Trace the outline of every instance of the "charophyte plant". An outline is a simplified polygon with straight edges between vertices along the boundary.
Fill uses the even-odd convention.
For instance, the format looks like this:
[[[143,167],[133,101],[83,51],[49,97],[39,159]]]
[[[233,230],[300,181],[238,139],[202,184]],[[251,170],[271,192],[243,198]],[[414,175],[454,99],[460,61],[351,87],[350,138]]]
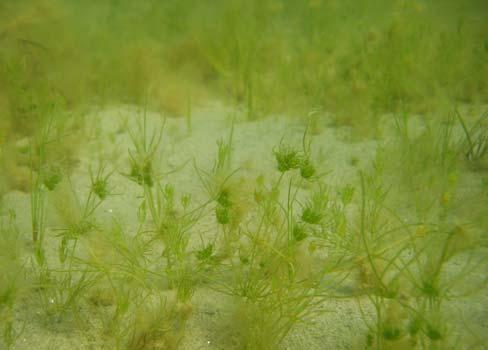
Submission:
[[[154,349],[223,348],[248,350],[338,346],[366,349],[483,349],[485,342],[483,319],[488,219],[487,140],[488,44],[484,1],[435,3],[423,1],[397,2],[239,0],[206,2],[113,1],[108,4],[27,0],[22,2],[4,1],[0,6],[0,287],[0,349],[69,346],[117,349]],[[291,132],[277,141],[273,126],[264,138],[276,147],[262,151],[253,148],[248,161],[240,161],[268,121],[264,115],[278,115]],[[114,106],[119,104],[143,106],[120,127],[113,123]],[[213,100],[233,109],[224,122],[215,121]],[[219,133],[230,125],[214,148],[205,146],[214,127]],[[174,165],[180,150],[195,166]],[[115,157],[99,159],[92,154],[105,149]],[[334,330],[319,328],[327,318],[334,321]],[[304,132],[296,136],[296,126],[306,124]],[[218,323],[224,323],[226,332],[219,332]]]

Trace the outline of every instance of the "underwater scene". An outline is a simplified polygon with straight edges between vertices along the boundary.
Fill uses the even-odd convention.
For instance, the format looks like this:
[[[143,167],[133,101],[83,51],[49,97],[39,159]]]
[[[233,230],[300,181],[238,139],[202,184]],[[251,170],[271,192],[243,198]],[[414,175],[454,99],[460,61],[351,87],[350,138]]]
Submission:
[[[488,0],[0,0],[0,350],[97,350],[342,350],[427,350],[488,349]]]

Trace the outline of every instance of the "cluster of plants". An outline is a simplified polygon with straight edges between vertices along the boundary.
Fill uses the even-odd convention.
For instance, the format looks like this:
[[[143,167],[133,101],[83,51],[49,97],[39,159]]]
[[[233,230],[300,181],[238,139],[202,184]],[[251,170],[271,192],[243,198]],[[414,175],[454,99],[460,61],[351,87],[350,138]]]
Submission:
[[[239,0],[194,2],[190,0],[162,3],[155,1],[134,2],[125,0],[113,2],[84,4],[74,1],[3,1],[0,10],[0,42],[3,48],[0,58],[0,110],[3,114],[1,139],[16,133],[32,131],[32,121],[25,116],[43,109],[47,100],[60,99],[70,107],[117,102],[139,103],[148,95],[152,108],[183,116],[190,102],[215,97],[245,108],[250,119],[274,112],[304,114],[312,105],[334,113],[338,122],[352,124],[359,118],[374,132],[378,114],[407,108],[411,111],[433,112],[452,100],[471,103],[486,103],[487,49],[488,28],[481,14],[487,11],[485,1],[435,3],[418,0],[413,2],[370,1],[313,1],[301,2],[282,0],[250,1]]]
[[[203,195],[197,200],[189,193],[180,193],[168,179],[168,174],[179,169],[165,169],[159,160],[165,139],[164,121],[149,121],[145,109],[129,130],[131,143],[125,169],[114,169],[108,160],[100,159],[96,167],[88,169],[89,187],[76,191],[69,169],[56,167],[51,156],[63,123],[48,117],[31,145],[31,188],[30,193],[31,239],[20,235],[14,211],[2,213],[0,245],[0,322],[3,347],[12,348],[29,327],[22,305],[38,311],[52,328],[59,322],[95,337],[97,346],[121,349],[178,349],[183,343],[188,324],[196,314],[193,298],[198,289],[209,289],[232,300],[233,308],[223,320],[232,327],[223,341],[243,349],[278,349],[295,328],[327,312],[331,301],[355,300],[365,325],[365,334],[357,339],[358,348],[385,349],[439,349],[482,346],[482,339],[470,325],[453,319],[459,301],[485,289],[487,279],[480,275],[487,264],[486,218],[486,197],[486,186],[480,184],[476,198],[467,210],[458,209],[464,194],[457,187],[466,169],[480,173],[479,160],[473,157],[473,139],[479,140],[479,127],[468,128],[457,111],[441,125],[427,125],[416,132],[411,131],[406,114],[395,118],[396,138],[379,150],[372,168],[358,171],[357,182],[332,187],[315,156],[308,124],[300,145],[284,139],[270,152],[274,155],[274,171],[252,180],[243,176],[233,160],[234,121],[227,137],[218,141],[215,161],[211,169],[194,162],[195,177],[200,180]],[[130,231],[115,218],[109,224],[100,219],[103,205],[117,194],[111,183],[118,172],[139,194],[136,208],[138,224]],[[215,231],[203,234],[201,223],[210,220]],[[54,222],[46,215],[50,210],[57,214]]]
[[[354,301],[365,329],[354,341],[358,349],[432,349],[483,348],[483,337],[472,320],[459,318],[460,310],[486,288],[488,209],[488,113],[473,117],[463,104],[476,108],[488,95],[488,26],[476,15],[488,10],[484,1],[456,3],[365,1],[188,1],[99,2],[6,0],[0,4],[0,276],[0,348],[14,348],[29,336],[33,324],[41,324],[49,332],[59,332],[61,326],[84,335],[89,346],[113,349],[178,349],[185,341],[189,327],[200,311],[194,300],[196,292],[207,289],[231,303],[222,319],[230,330],[218,338],[224,346],[252,350],[281,348],[296,328],[325,316],[335,302]],[[146,113],[148,108],[186,118],[187,133],[192,132],[192,104],[218,97],[251,121],[277,111],[301,115],[313,108],[313,117],[298,144],[284,137],[268,153],[275,158],[272,171],[259,170],[251,175],[234,160],[235,115],[227,137],[220,139],[212,167],[190,159],[169,169],[165,164],[162,149],[166,142],[165,119],[155,120]],[[336,122],[350,124],[361,133],[381,136],[373,164],[357,171],[357,177],[348,183],[333,182],[313,148],[314,128],[325,121],[317,111],[332,112]],[[142,112],[121,126],[130,143],[123,166],[100,152],[89,164],[78,164],[76,154],[95,137],[96,121],[80,117],[86,108],[110,103],[145,103]],[[127,194],[113,183],[125,183],[124,188],[137,193],[134,210],[135,226],[107,212],[110,203]],[[190,166],[201,187],[199,193],[188,193],[171,182],[171,176]],[[4,196],[14,189],[28,194],[28,212],[15,212]],[[381,135],[378,115],[391,111],[392,130]],[[420,112],[433,117],[412,118],[412,112]],[[80,171],[88,184],[80,185]]]

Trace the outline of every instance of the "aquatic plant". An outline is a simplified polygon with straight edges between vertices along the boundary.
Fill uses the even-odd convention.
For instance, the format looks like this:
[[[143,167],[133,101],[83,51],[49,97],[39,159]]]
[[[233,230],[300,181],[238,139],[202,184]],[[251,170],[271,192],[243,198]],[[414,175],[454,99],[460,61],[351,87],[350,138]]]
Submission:
[[[465,157],[475,168],[484,169],[485,165],[485,159],[488,154],[488,112],[483,113],[469,130],[459,111],[456,108],[455,113],[462,127],[465,137]]]
[[[54,189],[59,179],[58,173],[55,175],[55,179],[52,178],[52,174],[45,174],[46,148],[51,141],[55,120],[53,116],[47,116],[45,125],[40,129],[38,144],[31,144],[30,148],[31,170],[31,192],[30,196],[31,214],[32,239],[35,245],[35,257],[38,264],[43,265],[45,261],[43,243],[45,232],[45,196],[46,189]],[[35,154],[36,150],[39,153]],[[51,185],[45,185],[46,183]]]
[[[10,349],[13,348],[17,340],[22,335],[24,328],[16,318],[15,306],[18,299],[25,288],[25,281],[23,280],[24,270],[21,261],[21,254],[20,233],[16,224],[15,219],[16,215],[14,211],[10,211],[7,217],[0,217],[0,346]]]
[[[145,105],[142,117],[137,123],[137,131],[134,132],[129,129],[128,130],[132,141],[133,149],[129,149],[129,154],[130,172],[126,174],[127,177],[142,187],[152,187],[156,181],[158,176],[154,171],[154,158],[161,143],[164,129],[164,122],[150,134],[148,134],[147,116],[147,105]]]
[[[448,329],[452,327],[447,317],[448,311],[448,300],[456,299],[462,295],[469,295],[484,288],[486,281],[479,281],[467,287],[462,280],[472,278],[486,265],[486,257],[474,253],[478,248],[480,243],[476,235],[469,234],[466,226],[454,226],[446,220],[447,215],[441,211],[450,211],[449,207],[443,206],[438,216],[427,221],[406,223],[388,208],[386,192],[381,191],[380,177],[368,177],[361,173],[361,196],[359,225],[362,247],[352,252],[364,257],[356,261],[359,265],[359,281],[366,290],[366,294],[376,313],[376,318],[368,327],[367,345],[372,348],[388,348],[394,344],[416,348],[417,344],[423,348],[441,348],[451,346],[460,340],[450,335]],[[460,265],[454,271],[451,265],[454,261]],[[420,215],[420,220],[426,216]]]
[[[465,309],[471,320],[454,315],[454,310],[479,299],[476,293],[486,290],[487,180],[483,173],[487,153],[487,112],[472,120],[469,112],[486,102],[487,80],[486,23],[478,19],[487,6],[478,2],[442,6],[431,2],[397,2],[236,0],[195,3],[121,0],[109,4],[41,1],[6,2],[0,6],[0,241],[0,347],[59,346],[59,338],[85,339],[77,345],[115,349],[175,349],[194,346],[248,349],[275,349],[304,346],[294,332],[339,303],[358,302],[348,322],[362,318],[364,332],[354,328],[361,349],[439,349],[484,347],[483,330],[476,329],[477,310]],[[175,155],[163,156],[163,145],[181,146],[181,151],[204,155],[206,146],[195,150],[193,137],[201,137],[198,122],[212,126],[214,107],[206,101],[216,100],[233,110],[221,125],[230,125],[216,145],[213,162],[195,156],[193,170],[173,165]],[[249,153],[249,161],[238,163],[255,137],[272,138],[276,120],[260,120],[269,114],[293,117],[285,123],[289,131],[267,154]],[[136,104],[143,107],[120,128],[113,124],[111,108],[105,117],[97,109],[120,104]],[[93,159],[94,147],[125,156],[125,165],[116,158]],[[344,347],[354,347],[345,324],[339,323]],[[444,114],[444,105],[462,104],[463,108]],[[337,162],[338,168],[330,177],[322,171]],[[329,333],[317,323],[306,332]],[[295,139],[297,127],[308,123],[300,140]],[[206,298],[208,290],[216,294],[217,308]],[[312,142],[323,143],[319,158]],[[222,321],[226,333],[212,328]],[[354,144],[365,136],[375,140]],[[210,109],[200,115],[202,102]],[[148,111],[164,112],[164,119]],[[310,343],[324,340],[310,336]],[[85,30],[88,18],[93,30]],[[38,342],[41,330],[46,342]],[[84,132],[93,126],[97,133]]]
[[[325,312],[317,307],[331,296],[332,285],[338,286],[340,279],[341,253],[322,262],[317,260],[318,266],[314,268],[308,266],[306,261],[298,254],[299,245],[308,235],[299,230],[304,226],[295,220],[295,208],[299,205],[296,186],[304,179],[300,174],[289,174],[289,181],[282,181],[284,174],[278,167],[279,177],[272,182],[272,192],[283,192],[287,194],[284,199],[266,192],[262,188],[255,207],[250,215],[252,222],[245,220],[237,226],[238,237],[233,245],[238,248],[238,257],[235,251],[230,251],[219,264],[210,282],[209,286],[217,291],[232,296],[236,301],[236,313],[233,317],[238,326],[234,335],[238,337],[241,347],[248,349],[263,349],[279,347],[283,340],[298,323],[306,322],[314,315]],[[311,195],[311,201],[304,207],[301,219],[304,223],[318,225],[325,212],[328,205],[325,185],[318,183],[318,190]],[[220,206],[224,208],[228,198],[222,198]]]

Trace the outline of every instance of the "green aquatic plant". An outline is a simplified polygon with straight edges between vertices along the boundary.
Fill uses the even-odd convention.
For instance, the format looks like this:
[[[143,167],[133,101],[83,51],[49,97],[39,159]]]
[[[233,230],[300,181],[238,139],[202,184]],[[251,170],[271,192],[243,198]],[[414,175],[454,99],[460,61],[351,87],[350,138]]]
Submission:
[[[92,184],[83,202],[81,204],[70,178],[60,183],[50,194],[50,203],[55,209],[61,223],[59,227],[53,229],[59,239],[58,256],[58,265],[52,261],[43,260],[34,269],[38,276],[35,286],[39,301],[39,306],[47,317],[57,319],[73,319],[79,325],[83,324],[84,316],[79,311],[79,303],[84,299],[87,292],[97,281],[96,273],[79,260],[79,241],[86,238],[94,231],[98,230],[94,214],[105,198],[100,198],[96,192],[97,188]],[[109,175],[105,174],[105,168],[102,164],[99,169],[97,177],[103,177],[108,183]]]
[[[54,203],[57,209],[64,226],[56,229],[58,237],[61,239],[58,251],[59,255],[59,260],[63,265],[68,258],[70,267],[75,255],[79,239],[87,235],[92,231],[97,229],[96,221],[94,217],[95,212],[107,197],[111,194],[109,188],[109,180],[112,173],[106,173],[106,164],[100,164],[95,177],[92,173],[91,167],[89,170],[91,184],[85,199],[82,204],[75,192],[73,185],[70,180],[69,188],[64,188],[60,191],[68,191],[63,203]],[[56,199],[63,200],[59,197]]]
[[[346,246],[353,257],[353,262],[358,268],[358,277],[359,286],[372,306],[375,313],[374,321],[368,321],[359,298],[358,303],[365,322],[368,328],[367,343],[367,348],[375,348],[379,349],[388,348],[389,344],[403,341],[405,313],[409,310],[408,303],[401,300],[407,296],[408,279],[406,275],[410,266],[415,263],[417,256],[409,257],[406,253],[413,235],[409,231],[405,225],[400,222],[393,226],[389,225],[385,215],[389,212],[386,206],[387,193],[377,178],[360,173],[361,196],[360,203],[360,214],[358,227],[360,240],[358,245]]]
[[[277,169],[282,173],[295,169],[299,168],[301,160],[300,158],[300,154],[298,150],[290,146],[280,143],[280,146],[274,152],[277,164]]]
[[[65,175],[60,163],[56,162],[55,157],[50,153],[54,153],[53,145],[61,145],[62,134],[64,126],[55,112],[59,112],[53,108],[48,111],[53,114],[47,114],[43,116],[39,132],[36,137],[31,140],[30,151],[31,190],[30,194],[31,216],[32,238],[35,248],[35,259],[39,265],[43,265],[45,261],[43,242],[45,235],[45,212],[48,192],[53,192],[58,186]]]
[[[395,2],[235,0],[196,3],[185,0],[170,2],[121,0],[106,4],[40,1],[6,2],[0,6],[0,155],[3,166],[1,195],[13,189],[30,190],[30,229],[25,227],[24,196],[16,192],[7,193],[4,208],[15,207],[19,219],[10,221],[0,210],[0,348],[20,348],[19,335],[31,346],[59,346],[57,339],[71,337],[76,344],[113,349],[181,349],[189,320],[196,322],[191,335],[215,337],[212,327],[221,318],[234,338],[223,344],[193,336],[188,346],[257,349],[280,349],[298,324],[307,322],[334,302],[357,300],[367,329],[366,347],[377,349],[441,349],[474,348],[469,338],[477,338],[477,330],[467,332],[452,309],[481,299],[470,299],[474,293],[487,289],[483,273],[486,261],[486,182],[480,171],[486,169],[486,112],[476,121],[454,114],[438,119],[444,100],[473,104],[483,103],[487,92],[486,23],[477,19],[486,7],[480,1],[446,6],[428,2]],[[165,123],[147,113],[153,106],[187,119],[170,123],[183,126],[191,137],[199,135],[195,107],[206,99],[217,99],[243,112],[249,122],[269,113],[304,116],[311,108],[324,114],[309,124],[300,143],[284,137],[272,151],[275,164],[260,164],[268,158],[254,153],[256,169],[236,163],[233,123],[228,135],[218,140],[214,164],[195,166],[194,180],[200,180],[203,189],[193,190],[187,173],[168,176],[161,155]],[[312,152],[310,132],[320,131],[322,125],[352,127],[354,135],[386,136],[384,145],[378,138],[377,161],[369,168],[366,152],[352,153],[356,145],[342,145],[339,153],[362,171],[356,182],[346,166],[329,184]],[[95,105],[144,102],[144,111],[126,129],[110,133],[106,144],[103,128],[112,129],[110,115],[100,124],[99,133],[87,139],[81,128],[67,130],[69,115],[91,114]],[[125,188],[111,170],[121,165],[102,162],[94,167],[90,155],[94,141],[103,148],[128,141],[123,132],[129,132],[129,152],[124,176],[134,184],[119,202],[113,191]],[[396,133],[380,135],[381,114],[402,111],[395,116]],[[200,303],[208,288],[217,293],[218,306],[215,311]],[[87,140],[80,148],[79,163],[72,155],[78,138]],[[328,135],[347,136],[342,141],[349,142],[349,129],[341,128]],[[32,233],[33,258],[23,233]],[[291,337],[289,347],[302,346],[301,338]],[[191,189],[189,194],[179,192],[180,180]],[[459,165],[462,152],[472,172]],[[326,338],[330,330],[319,330],[320,321],[314,330]],[[31,176],[30,186],[21,178],[24,171]],[[352,347],[344,332],[343,347]],[[85,31],[87,18],[95,30]],[[134,210],[132,188],[138,192]],[[231,308],[225,303],[224,295],[230,296]],[[457,141],[457,127],[464,135]],[[244,138],[260,135],[243,133]]]
[[[319,177],[316,173],[317,171],[315,164],[312,160],[311,149],[311,141],[309,133],[310,130],[311,120],[309,120],[302,137],[302,148],[301,150],[284,142],[284,139],[281,140],[279,146],[273,150],[277,166],[278,171],[285,173],[291,170],[298,169],[301,177],[306,180],[313,180]]]
[[[245,219],[248,213],[250,199],[247,192],[249,184],[245,178],[238,176],[240,168],[232,169],[233,142],[234,134],[235,116],[231,114],[230,127],[226,140],[220,139],[217,143],[217,153],[211,170],[204,170],[199,168],[195,165],[196,172],[208,196],[208,200],[204,205],[214,205],[213,210],[215,219],[219,226],[219,238],[223,244],[218,247],[219,254],[223,257],[228,256],[235,246],[239,239],[239,228],[241,224]]]
[[[100,218],[103,203],[112,199],[112,173],[105,162],[87,170],[88,183],[85,189],[74,190],[77,179],[67,175],[50,191],[45,188],[49,201],[58,211],[55,233],[59,236],[59,259],[33,268],[40,275],[34,286],[37,304],[50,321],[62,321],[71,329],[101,325],[104,346],[115,348],[180,348],[189,320],[194,316],[195,294],[202,286],[231,297],[232,310],[223,316],[234,324],[228,335],[242,348],[255,349],[279,348],[298,325],[326,312],[324,305],[331,300],[357,299],[367,330],[367,342],[372,349],[405,348],[414,343],[424,348],[449,346],[457,341],[450,333],[454,327],[448,316],[450,298],[456,299],[472,291],[460,287],[464,277],[481,268],[484,261],[473,258],[464,266],[464,256],[469,256],[472,248],[471,235],[464,224],[451,226],[449,220],[449,206],[427,220],[406,221],[390,199],[391,169],[386,160],[379,157],[371,170],[358,173],[360,194],[355,195],[355,184],[335,185],[327,183],[325,176],[304,177],[298,166],[283,172],[277,169],[252,181],[240,178],[232,170],[231,141],[218,143],[214,166],[207,171],[195,168],[204,188],[201,194],[181,194],[168,178],[156,177],[152,185],[145,182],[136,186],[141,192],[138,212],[140,221],[136,229],[126,228],[122,222],[111,229]],[[297,150],[299,162],[315,163],[309,139]],[[444,158],[438,147],[434,153],[439,169],[450,169],[450,154]],[[212,238],[200,230],[207,222],[212,222]],[[452,263],[461,269],[454,274],[447,272]],[[404,142],[409,148],[416,139],[408,137]],[[201,243],[197,247],[193,240],[200,232]],[[97,319],[85,325],[88,314]]]
[[[459,111],[456,108],[455,112],[464,132],[465,140],[465,157],[474,167],[482,169],[485,167],[484,160],[488,154],[488,111],[483,113],[480,117],[469,130]]]
[[[175,290],[178,302],[185,304],[189,304],[197,286],[201,280],[201,273],[200,266],[192,260],[192,252],[187,248],[191,237],[192,230],[204,213],[205,205],[193,209],[190,208],[191,202],[191,197],[186,194],[182,195],[179,202],[179,207],[175,199],[175,190],[173,186],[168,184],[164,187],[160,184],[149,193],[151,195],[144,198],[144,203],[147,203],[154,227],[151,231],[151,238],[148,243],[148,247],[153,247],[157,241],[162,243],[162,251],[159,256],[164,259],[164,278],[168,280],[169,287]]]
[[[147,115],[147,105],[145,105],[143,113],[142,120],[137,123],[137,131],[135,132],[128,129],[134,149],[129,149],[129,154],[130,172],[126,176],[139,185],[145,187],[152,187],[156,181],[158,176],[154,171],[154,159],[161,143],[164,129],[164,122],[150,134],[148,134]]]
[[[217,154],[211,170],[203,170],[197,167],[196,163],[194,163],[194,167],[201,182],[210,197],[224,207],[228,207],[230,203],[229,198],[230,192],[226,189],[225,185],[227,181],[237,170],[232,170],[233,141],[234,137],[235,116],[231,114],[231,125],[226,139],[222,138],[217,141]]]
[[[161,349],[177,350],[183,338],[189,313],[161,297],[148,295],[143,297],[135,303],[139,308],[133,312],[128,324],[128,336],[124,348],[128,350]]]
[[[338,286],[341,282],[340,266],[343,256],[330,254],[328,259],[316,261],[317,266],[313,267],[299,251],[307,238],[308,225],[318,225],[327,212],[328,200],[326,185],[317,184],[317,190],[310,194],[310,200],[303,210],[307,214],[296,217],[295,210],[299,205],[298,197],[299,185],[305,179],[299,174],[290,174],[289,181],[282,181],[283,173],[278,169],[281,174],[272,184],[272,192],[266,192],[264,187],[256,192],[256,205],[251,213],[252,222],[243,221],[238,227],[239,237],[236,242],[237,252],[231,253],[222,260],[208,286],[219,292],[230,295],[235,299],[236,311],[234,318],[238,325],[235,334],[241,347],[247,349],[258,349],[279,348],[286,337],[297,324],[308,322],[311,317],[325,312],[318,306],[333,295],[332,285]],[[280,192],[287,193],[284,198],[273,194]],[[222,200],[221,208],[225,208],[226,200]],[[263,181],[258,181],[257,186],[263,187]]]
[[[131,133],[134,150],[129,152],[132,165],[132,169],[143,170],[138,172],[134,171],[127,176],[144,188],[143,197],[139,207],[139,219],[141,224],[145,222],[148,214],[152,222],[151,237],[147,245],[155,248],[157,241],[163,245],[158,247],[161,251],[160,257],[164,259],[164,276],[167,280],[170,287],[176,291],[178,301],[184,304],[189,304],[199,280],[198,275],[191,265],[192,254],[188,249],[188,243],[191,237],[191,230],[203,213],[206,204],[194,209],[190,209],[191,197],[188,193],[181,196],[179,203],[176,202],[174,186],[168,183],[163,185],[160,177],[153,172],[152,164],[161,142],[164,124],[155,132],[149,135],[147,131],[147,116],[145,111],[142,122],[139,126],[139,134]],[[223,163],[227,153],[221,148],[219,161]],[[222,164],[215,164],[215,171],[221,171]]]
[[[90,101],[103,104],[112,101],[138,103],[148,97],[149,103],[180,114],[187,104],[187,94],[196,100],[202,92],[216,95],[234,105],[244,105],[251,119],[261,112],[302,112],[313,106],[328,107],[338,122],[361,126],[370,133],[377,128],[379,113],[393,111],[407,107],[411,112],[435,110],[446,98],[473,102],[485,95],[486,83],[482,78],[487,69],[484,48],[486,26],[478,21],[468,21],[474,8],[483,11],[483,3],[463,4],[447,9],[435,3],[393,3],[385,1],[373,7],[360,5],[360,12],[351,11],[351,3],[299,3],[266,1],[262,3],[237,0],[217,3],[210,11],[203,3],[196,6],[187,0],[176,4],[159,4],[153,0],[147,5],[136,5],[124,0],[112,6],[99,6],[99,12],[114,20],[96,23],[95,33],[84,32],[85,21],[98,6],[86,10],[76,3],[30,5],[29,2],[6,8],[0,32],[5,51],[1,58],[3,95],[10,124],[32,125],[21,120],[39,104],[23,102],[43,100],[53,91],[61,91],[68,104],[75,107]],[[113,34],[130,24],[134,29],[127,37],[121,38]],[[62,29],[67,33],[62,41],[56,41],[47,34]],[[287,23],[295,23],[295,31],[283,30]],[[363,21],[364,30],[357,30],[357,21]],[[75,20],[65,13],[80,13]],[[361,123],[353,123],[352,115],[361,119]],[[136,19],[129,14],[135,12],[142,14]],[[439,21],[431,21],[432,17],[440,17]],[[158,33],[154,39],[149,33]]]
[[[98,197],[99,200],[104,200],[113,193],[112,192],[109,183],[109,179],[113,173],[113,172],[106,173],[106,164],[101,164],[98,168],[96,174],[93,174],[91,169],[91,167],[89,171],[90,175],[90,180],[91,184],[90,193],[91,193]]]
[[[311,179],[316,173],[316,169],[314,165],[310,160],[309,158],[304,158],[306,159],[303,159],[300,165],[300,175],[305,179]]]
[[[361,174],[360,234],[362,247],[352,252],[359,254],[359,280],[366,293],[368,299],[375,311],[376,317],[372,323],[367,323],[369,331],[368,341],[370,348],[389,348],[390,344],[421,344],[422,348],[445,348],[458,341],[457,337],[449,335],[448,329],[452,327],[448,314],[450,301],[475,293],[483,288],[487,281],[470,282],[470,287],[465,286],[464,280],[471,280],[486,263],[486,255],[475,253],[477,245],[475,237],[468,233],[465,227],[459,226],[452,227],[445,222],[445,215],[439,215],[437,224],[424,222],[407,224],[387,207],[388,198],[377,191],[381,188],[374,180]],[[361,312],[366,320],[362,305],[360,301]],[[455,270],[452,265],[455,260],[458,266]],[[392,318],[398,320],[393,323]]]
[[[107,316],[104,310],[98,310],[105,332],[112,337],[117,348],[151,349],[156,348],[177,348],[185,332],[186,324],[192,313],[191,300],[196,287],[200,282],[197,264],[191,266],[191,255],[178,239],[188,239],[188,236],[175,236],[182,231],[172,231],[178,229],[174,223],[165,227],[165,231],[152,231],[139,230],[133,238],[119,225],[115,225],[111,231],[94,235],[90,239],[90,259],[85,262],[93,270],[98,271],[98,285],[103,288],[100,293],[92,287],[95,293],[91,298],[96,307],[113,306]],[[174,291],[174,301],[161,293],[162,288]],[[161,247],[160,240],[163,244],[163,253],[154,250]],[[181,248],[185,250],[176,251]]]
[[[15,309],[17,302],[26,286],[24,279],[25,269],[21,261],[22,250],[20,233],[16,223],[16,213],[11,209],[8,214],[0,217],[0,346],[4,347],[8,349],[14,348],[16,342],[25,329],[17,319]]]
[[[238,262],[228,262],[224,266],[230,264],[232,281],[216,280],[212,286],[222,293],[228,294],[236,298],[237,312],[235,318],[238,323],[238,334],[242,348],[257,349],[278,348],[284,339],[297,324],[307,322],[312,316],[325,312],[317,306],[329,297],[329,285],[327,281],[334,280],[330,284],[339,283],[340,277],[336,280],[334,274],[338,270],[337,262],[332,259],[323,263],[316,271],[307,272],[306,262],[296,255],[295,242],[300,243],[304,238],[298,237],[295,230],[294,240],[289,241],[286,214],[282,216],[282,223],[277,226],[271,222],[265,222],[267,213],[264,211],[258,214],[260,225],[254,230],[242,229],[241,234],[245,239],[240,241],[242,245]]]
[[[45,233],[45,217],[46,195],[46,190],[53,190],[61,178],[57,172],[53,175],[52,173],[45,173],[46,167],[47,147],[49,143],[53,142],[52,140],[56,119],[51,115],[45,118],[45,124],[42,126],[38,136],[37,144],[31,144],[30,149],[31,175],[31,190],[30,197],[32,237],[35,247],[35,259],[39,266],[45,265],[45,255],[43,244]]]
[[[56,187],[61,181],[63,176],[62,171],[62,170],[59,166],[53,165],[48,165],[42,170],[43,176],[43,184],[47,189],[49,191],[53,191]]]
[[[455,133],[456,120],[453,114],[439,120],[423,120],[404,113],[395,117],[395,125],[394,136],[383,145],[377,152],[375,164],[377,175],[389,189],[389,194],[393,201],[402,202],[409,206],[415,207],[416,220],[422,221],[437,220],[437,216],[448,212],[448,208],[452,207],[453,199],[457,194],[457,183],[459,179],[460,167],[459,157],[460,153],[459,141]],[[429,187],[429,191],[424,190]],[[398,206],[398,202],[393,205]]]
[[[304,223],[316,225],[321,223],[327,213],[327,211],[329,204],[329,197],[328,192],[326,187],[320,184],[318,190],[313,193],[311,197],[302,208],[301,219]]]

